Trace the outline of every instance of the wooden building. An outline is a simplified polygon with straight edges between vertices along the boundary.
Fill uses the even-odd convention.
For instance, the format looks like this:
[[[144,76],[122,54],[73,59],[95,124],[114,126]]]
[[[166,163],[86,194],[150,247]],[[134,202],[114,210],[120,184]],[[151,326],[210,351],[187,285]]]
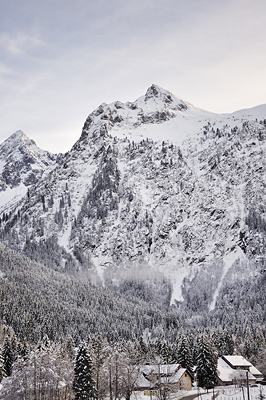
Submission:
[[[192,386],[192,382],[193,378],[189,371],[184,368],[179,364],[157,365],[144,365],[140,366],[140,372],[138,380],[137,380],[135,389],[138,391],[143,391],[145,395],[158,394],[158,391],[164,390],[174,392],[181,390],[191,390]]]

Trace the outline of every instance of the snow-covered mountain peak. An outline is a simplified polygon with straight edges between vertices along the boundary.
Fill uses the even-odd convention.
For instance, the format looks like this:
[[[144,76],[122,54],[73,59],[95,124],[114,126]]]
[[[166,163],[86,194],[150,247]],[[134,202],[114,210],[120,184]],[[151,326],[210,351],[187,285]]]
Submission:
[[[55,166],[57,159],[57,155],[52,154],[39,148],[34,141],[27,136],[23,131],[18,130],[5,140],[0,146],[0,207],[5,207],[10,201],[22,196],[26,192],[27,188],[38,181],[44,173],[48,172]]]
[[[18,130],[6,139],[0,146],[0,161],[5,162],[11,163],[17,161],[21,161],[28,162],[31,164],[37,163],[41,158],[44,163],[46,158],[53,159],[56,157],[49,152],[39,148],[34,141],[27,136],[22,130]]]
[[[144,102],[147,107],[149,107],[151,112],[154,105],[158,108],[165,109],[169,108],[173,110],[177,110],[183,112],[190,108],[190,104],[179,98],[175,96],[170,92],[158,86],[159,85],[152,84],[147,90],[145,96],[140,98],[135,102],[140,106]]]
[[[152,84],[147,90],[145,96],[146,101],[150,98],[155,97],[170,96],[169,99],[171,101],[170,97],[172,97],[172,94],[168,91],[155,84]]]
[[[17,138],[19,139],[23,137],[26,137],[25,133],[21,130],[18,130],[12,134],[7,140],[6,138],[6,142],[8,140],[15,140]]]
[[[154,84],[147,89],[146,93],[135,101],[123,103],[119,101],[114,102],[110,104],[103,103],[89,115],[84,125],[81,140],[83,141],[92,138],[97,138],[109,135],[123,139],[127,138],[136,142],[140,141],[147,138],[157,141],[163,141],[168,140],[179,145],[197,132],[209,119],[217,115],[201,109],[175,96],[170,92]]]
[[[10,150],[14,154],[14,150],[20,146],[30,147],[34,145],[36,146],[35,142],[31,139],[29,139],[23,131],[19,130],[18,130],[6,139],[0,146],[0,154],[5,153]]]

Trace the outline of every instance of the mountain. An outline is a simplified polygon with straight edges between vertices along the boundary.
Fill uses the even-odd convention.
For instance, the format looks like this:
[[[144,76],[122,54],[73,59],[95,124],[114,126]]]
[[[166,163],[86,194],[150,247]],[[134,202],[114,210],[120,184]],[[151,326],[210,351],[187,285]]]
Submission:
[[[44,173],[46,173],[55,166],[57,160],[57,156],[41,149],[37,147],[36,143],[30,139],[21,131],[17,131],[0,145],[0,208],[2,212],[10,200],[16,201],[26,193],[28,188],[40,180]]]
[[[145,94],[134,102],[103,104],[90,114],[85,122],[80,138],[69,152],[63,155],[59,164],[53,164],[50,172],[39,176],[22,199],[9,205],[1,219],[1,240],[7,245],[23,252],[31,258],[57,270],[73,273],[82,278],[88,277],[94,281],[115,288],[126,280],[171,282],[169,293],[170,302],[198,310],[214,310],[228,284],[237,287],[238,283],[252,279],[261,272],[264,260],[265,218],[265,163],[266,105],[229,114],[215,114],[198,108],[153,84]]]

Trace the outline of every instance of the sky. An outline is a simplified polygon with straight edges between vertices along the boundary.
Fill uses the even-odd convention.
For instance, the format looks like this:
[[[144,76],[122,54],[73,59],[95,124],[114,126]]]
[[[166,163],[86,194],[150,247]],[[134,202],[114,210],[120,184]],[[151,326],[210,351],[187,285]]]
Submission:
[[[43,149],[56,153],[68,151],[79,137],[85,120],[90,113],[102,103],[134,101],[145,93],[148,87],[154,83],[198,107],[217,113],[230,112],[266,103],[266,0],[22,0],[0,0],[0,143],[20,129]]]

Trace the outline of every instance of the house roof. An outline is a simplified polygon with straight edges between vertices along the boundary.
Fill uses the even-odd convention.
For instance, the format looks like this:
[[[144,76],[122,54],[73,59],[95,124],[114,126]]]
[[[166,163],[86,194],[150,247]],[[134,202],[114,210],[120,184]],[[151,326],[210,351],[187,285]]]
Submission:
[[[224,359],[220,357],[218,360],[217,370],[219,379],[224,382],[228,382],[232,380],[231,376],[233,368],[229,366]]]
[[[263,375],[257,368],[252,365],[250,368],[250,372],[255,376],[257,376],[255,377],[259,376],[263,377]]]
[[[153,364],[151,365],[142,365],[140,368],[141,372],[147,375],[150,374],[159,375],[157,374],[164,375],[171,375],[173,374],[181,367],[180,364],[171,364],[163,365]]]
[[[225,383],[227,382],[229,383],[233,381],[234,379],[238,379],[240,378],[245,379],[246,377],[247,371],[248,373],[248,379],[252,381],[252,380],[256,380],[256,379],[249,371],[241,369],[233,369],[223,358],[219,358],[218,361],[218,365],[217,367],[219,380]]]
[[[144,377],[143,373],[140,373],[135,383],[135,387],[138,388],[147,388],[153,389],[154,387],[154,383]]]
[[[242,356],[233,355],[235,356],[233,356],[229,355],[226,355],[222,356],[225,360],[226,361],[234,367],[250,367],[253,365],[248,361]]]
[[[175,372],[173,375],[169,377],[170,376],[164,376],[159,379],[158,380],[158,384],[160,380],[160,383],[165,384],[174,384],[178,383],[183,374],[187,371],[186,370],[185,368],[181,368]]]

